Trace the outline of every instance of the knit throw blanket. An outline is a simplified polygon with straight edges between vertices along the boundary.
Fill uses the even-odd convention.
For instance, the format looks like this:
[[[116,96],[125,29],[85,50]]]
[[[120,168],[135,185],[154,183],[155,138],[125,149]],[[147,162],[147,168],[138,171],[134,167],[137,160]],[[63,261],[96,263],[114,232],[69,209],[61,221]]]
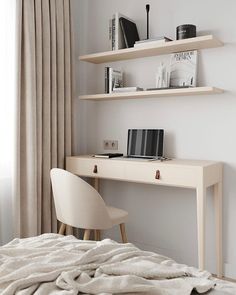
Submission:
[[[0,247],[0,294],[5,295],[15,294],[22,295],[36,294],[38,295],[57,294],[61,295],[88,294],[143,294],[147,295],[151,294],[166,295],[190,295],[193,289],[200,294],[214,288],[214,282],[209,279],[210,273],[204,271],[200,271],[192,267],[181,265],[166,257],[150,252],[142,251],[130,243],[124,244],[117,243],[108,239],[99,242],[79,240],[72,236],[64,236],[56,234],[46,234],[35,237],[23,239],[15,239],[4,246]]]

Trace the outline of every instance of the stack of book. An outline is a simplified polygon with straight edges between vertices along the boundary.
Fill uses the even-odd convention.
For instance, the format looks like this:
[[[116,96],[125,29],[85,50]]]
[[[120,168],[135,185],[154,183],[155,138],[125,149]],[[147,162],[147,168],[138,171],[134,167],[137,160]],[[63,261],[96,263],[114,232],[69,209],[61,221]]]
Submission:
[[[123,153],[104,153],[100,154],[94,154],[93,156],[96,158],[112,158],[119,157],[123,157]]]
[[[112,17],[109,22],[109,34],[110,46],[110,50],[117,50],[125,48],[133,47],[136,41],[139,41],[139,36],[137,28],[135,22],[131,19],[117,12]]]
[[[134,47],[137,48],[142,48],[146,47],[145,48],[159,45],[167,42],[171,41],[173,40],[165,36],[159,36],[161,37],[151,38],[153,39],[148,39],[137,41],[135,42]]]
[[[118,88],[123,87],[123,73],[121,70],[117,70],[110,67],[105,67],[105,93],[112,93],[114,88]]]
[[[152,46],[159,45],[166,42],[172,41],[173,40],[165,36],[161,36],[154,38],[150,39],[140,40],[138,31],[135,22],[131,19],[117,12],[112,17],[109,21],[109,34],[110,46],[110,50],[116,50],[133,47],[138,48],[150,47]]]
[[[128,87],[114,88],[113,91],[115,93],[119,93],[130,92],[143,91],[143,88],[134,86],[135,87]]]

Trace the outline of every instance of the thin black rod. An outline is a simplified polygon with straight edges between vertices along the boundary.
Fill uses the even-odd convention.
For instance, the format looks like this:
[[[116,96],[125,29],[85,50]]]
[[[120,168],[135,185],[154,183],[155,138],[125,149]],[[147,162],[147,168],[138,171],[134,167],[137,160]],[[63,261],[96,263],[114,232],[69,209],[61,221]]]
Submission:
[[[148,4],[146,5],[147,19],[147,39],[149,39],[149,15],[150,5]]]

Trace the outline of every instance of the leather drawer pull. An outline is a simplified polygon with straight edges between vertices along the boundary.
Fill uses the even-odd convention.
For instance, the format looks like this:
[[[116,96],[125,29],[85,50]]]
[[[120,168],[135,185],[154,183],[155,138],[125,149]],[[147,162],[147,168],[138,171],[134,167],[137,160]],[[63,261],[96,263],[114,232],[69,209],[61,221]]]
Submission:
[[[93,173],[98,173],[97,165],[94,165]]]
[[[158,179],[159,181],[160,177],[160,170],[156,170],[155,180],[156,179]]]

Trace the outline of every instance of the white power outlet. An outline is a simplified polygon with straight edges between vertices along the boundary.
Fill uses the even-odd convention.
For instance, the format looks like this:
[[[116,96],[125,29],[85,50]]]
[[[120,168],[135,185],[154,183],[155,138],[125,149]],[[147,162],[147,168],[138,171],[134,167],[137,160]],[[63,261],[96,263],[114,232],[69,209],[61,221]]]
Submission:
[[[103,140],[103,149],[106,150],[118,150],[118,140]]]
[[[111,149],[114,150],[118,150],[118,140],[111,140]]]

